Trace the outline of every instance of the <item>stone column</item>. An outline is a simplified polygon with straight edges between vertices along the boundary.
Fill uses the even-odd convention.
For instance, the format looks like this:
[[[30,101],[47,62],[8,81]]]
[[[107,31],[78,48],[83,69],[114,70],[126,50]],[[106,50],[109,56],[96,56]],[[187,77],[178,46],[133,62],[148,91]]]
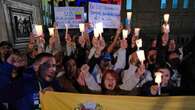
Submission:
[[[5,15],[3,7],[3,0],[1,0],[0,3],[0,16],[1,14],[0,19],[0,42],[3,41],[8,41],[9,39],[8,40],[7,30],[5,18]]]

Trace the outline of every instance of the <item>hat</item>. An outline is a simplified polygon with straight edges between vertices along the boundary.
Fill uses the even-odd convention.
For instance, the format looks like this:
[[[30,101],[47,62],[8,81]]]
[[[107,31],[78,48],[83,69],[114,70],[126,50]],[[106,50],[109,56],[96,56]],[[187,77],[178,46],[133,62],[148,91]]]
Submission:
[[[107,61],[111,61],[112,59],[112,55],[110,53],[106,52],[104,52],[101,56],[102,59]]]

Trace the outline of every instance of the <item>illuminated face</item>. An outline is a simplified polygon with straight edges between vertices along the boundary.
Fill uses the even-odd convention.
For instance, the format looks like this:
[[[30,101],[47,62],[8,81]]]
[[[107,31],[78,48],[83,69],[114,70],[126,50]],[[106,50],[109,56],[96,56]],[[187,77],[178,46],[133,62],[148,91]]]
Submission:
[[[163,86],[166,87],[167,86],[170,79],[170,73],[169,69],[164,68],[162,69],[157,70],[162,73],[162,81],[161,84],[163,88]]]
[[[107,73],[109,74],[106,74],[104,81],[104,85],[106,89],[110,90],[114,90],[116,86],[116,81],[117,83],[116,78],[115,78],[110,74],[112,73]]]
[[[69,74],[69,76],[73,77],[76,73],[77,72],[77,68],[76,61],[74,59],[70,59],[67,63],[67,74]]]
[[[48,82],[52,81],[55,77],[56,75],[56,62],[55,58],[51,57],[52,58],[48,58],[48,61],[40,65],[40,74],[43,79]]]

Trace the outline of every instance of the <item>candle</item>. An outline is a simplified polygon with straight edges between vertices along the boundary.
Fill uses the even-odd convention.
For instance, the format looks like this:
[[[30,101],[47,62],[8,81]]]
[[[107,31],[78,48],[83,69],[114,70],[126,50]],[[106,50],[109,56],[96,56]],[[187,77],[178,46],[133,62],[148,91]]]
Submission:
[[[156,72],[155,75],[155,83],[156,83],[160,84],[162,80],[161,78],[162,74],[161,72]]]
[[[138,39],[137,41],[136,39],[136,44],[138,48],[138,51],[141,46],[142,48],[142,39]]]
[[[41,36],[43,32],[42,25],[35,25],[36,34],[37,36]]]
[[[127,20],[130,21],[131,20],[132,12],[127,12]]]
[[[164,14],[164,19],[165,23],[168,23],[169,19],[170,14],[169,16],[169,14]]]
[[[143,64],[143,63],[145,59],[145,57],[144,50],[139,50],[137,51],[136,51],[138,58],[142,64]]]
[[[96,24],[96,27],[100,34],[103,33],[103,24],[104,23],[100,22]]]
[[[50,36],[53,36],[54,34],[54,28],[48,28]]]
[[[134,30],[135,32],[135,36],[139,36],[140,28],[135,28]]]
[[[123,39],[126,39],[128,36],[128,31],[129,30],[123,29],[122,33],[123,37]]]
[[[81,32],[83,33],[85,30],[85,24],[84,23],[80,23],[79,25],[80,31]]]
[[[162,78],[162,73],[160,72],[156,72],[155,75],[155,83],[159,84],[158,85],[158,95],[162,94],[161,93],[161,91],[160,84],[162,80],[161,76]]]
[[[68,31],[68,24],[65,24],[66,33],[65,36],[67,39]]]
[[[97,38],[99,37],[99,33],[97,29],[97,28],[94,27],[94,37]]]

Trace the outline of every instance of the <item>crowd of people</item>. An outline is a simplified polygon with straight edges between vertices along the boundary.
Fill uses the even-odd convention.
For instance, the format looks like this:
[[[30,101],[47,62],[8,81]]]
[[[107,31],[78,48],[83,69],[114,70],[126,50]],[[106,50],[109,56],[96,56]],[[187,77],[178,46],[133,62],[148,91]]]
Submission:
[[[163,32],[156,38],[152,39],[150,49],[142,48],[145,52],[146,60],[143,62],[140,61],[136,52],[138,49],[136,44],[136,40],[141,37],[135,35],[132,29],[129,28],[129,33],[127,38],[123,40],[121,32],[125,27],[121,25],[116,31],[115,36],[105,43],[104,36],[95,37],[91,34],[87,32],[87,25],[83,36],[79,36],[71,35],[68,33],[64,35],[65,44],[62,43],[55,25],[54,35],[50,37],[48,45],[45,41],[44,36],[37,36],[31,33],[28,48],[25,54],[16,49],[14,49],[10,43],[6,41],[2,41],[0,44],[0,102],[1,110],[3,110],[4,102],[8,102],[9,108],[21,110],[31,110],[35,108],[39,108],[39,104],[35,103],[39,98],[39,92],[45,93],[47,91],[68,92],[113,95],[132,95],[147,96],[170,95],[178,95],[178,90],[180,89],[182,76],[179,69],[183,58],[183,52],[182,48],[178,48],[176,41],[169,38],[169,33]],[[162,80],[159,86],[155,81],[155,73],[159,71],[162,75]],[[161,90],[161,94],[159,94],[159,87]]]

